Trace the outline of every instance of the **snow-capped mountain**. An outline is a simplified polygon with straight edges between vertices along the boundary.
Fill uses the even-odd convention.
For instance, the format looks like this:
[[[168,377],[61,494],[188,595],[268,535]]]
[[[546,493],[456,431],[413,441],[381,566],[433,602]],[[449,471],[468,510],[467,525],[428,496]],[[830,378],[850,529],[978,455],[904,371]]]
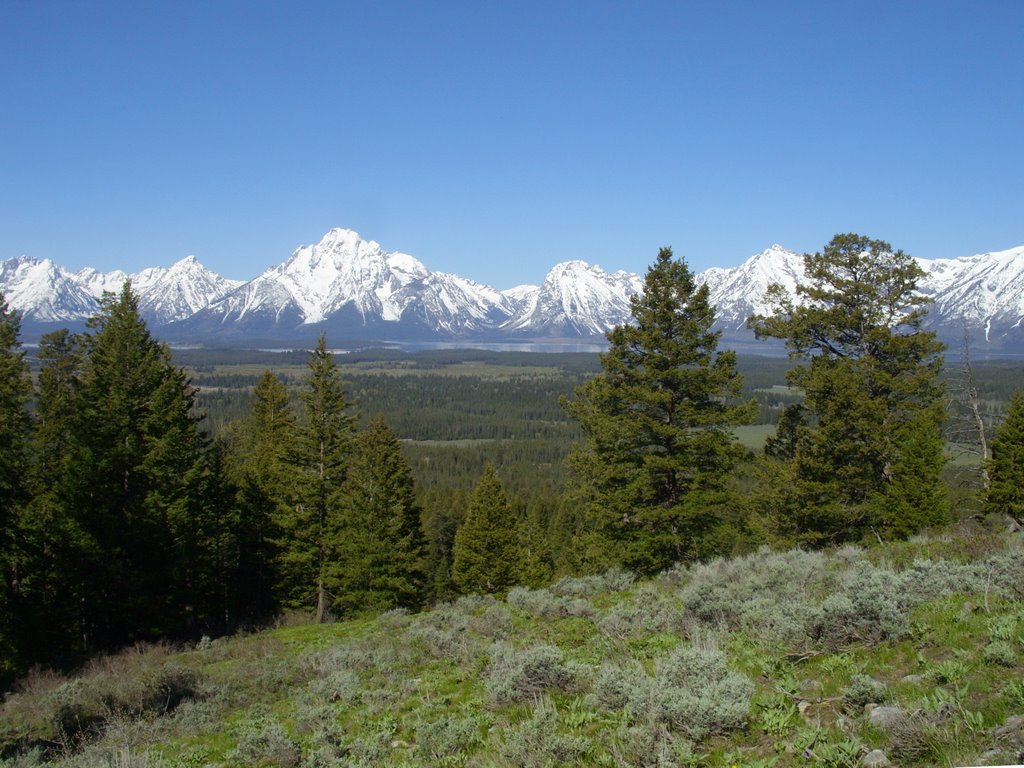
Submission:
[[[562,262],[551,269],[542,285],[521,285],[503,292],[451,273],[433,272],[411,255],[388,251],[348,229],[331,229],[317,244],[298,247],[289,258],[245,283],[227,280],[207,270],[192,256],[169,267],[148,269],[131,275],[85,269],[73,274],[49,261],[20,257],[0,263],[0,288],[10,306],[23,312],[26,321],[44,325],[80,321],[94,314],[103,291],[118,291],[129,278],[139,296],[142,313],[165,337],[203,341],[221,338],[309,339],[322,329],[339,340],[596,338],[630,318],[629,300],[643,288],[641,276],[623,271],[610,272],[582,261]],[[934,300],[927,322],[952,346],[961,344],[965,321],[973,341],[998,352],[1024,346],[1024,246],[1013,249],[954,259],[918,261],[926,274],[918,289]],[[745,324],[750,315],[770,312],[764,300],[768,286],[778,282],[792,294],[803,277],[803,256],[775,244],[733,268],[711,268],[695,276],[698,283],[707,283],[724,344],[754,341]]]
[[[10,306],[21,311],[25,321],[35,324],[78,323],[96,314],[104,292],[118,292],[129,278],[139,299],[140,313],[149,321],[159,325],[189,317],[212,300],[238,285],[240,281],[227,280],[202,266],[194,256],[188,256],[168,268],[150,268],[132,275],[119,271],[104,273],[91,268],[71,272],[47,260],[19,257],[0,262],[0,289]]]
[[[24,316],[45,323],[57,323],[81,320],[94,314],[97,307],[96,298],[89,286],[78,280],[75,275],[56,265],[48,259],[41,260],[23,256],[10,259],[0,263],[0,288],[9,306],[22,312]]]
[[[962,333],[964,323],[986,342],[995,343],[1004,338],[1022,335],[1021,325],[1024,320],[1024,246],[1008,250],[952,259],[927,261],[918,260],[929,276],[920,286],[923,293],[933,300],[930,312],[933,326],[940,330],[946,329],[949,335],[955,337],[957,332]]]
[[[710,302],[716,309],[716,317],[719,327],[728,332],[744,332],[748,316],[755,314],[766,314],[772,311],[764,299],[769,286],[775,283],[782,285],[791,295],[795,295],[797,285],[803,277],[803,256],[776,244],[764,251],[749,258],[735,269],[711,268],[697,275],[697,282],[708,284]]]
[[[551,269],[541,287],[523,286],[505,293],[515,301],[515,315],[501,327],[509,333],[561,337],[598,336],[630,318],[630,297],[642,290],[642,280],[638,275],[621,271],[610,274],[598,266],[592,266],[582,261],[576,260],[560,263]]]
[[[364,240],[350,229],[331,229],[317,245],[299,247],[284,263],[267,269],[260,276],[223,295],[174,329],[175,334],[223,329],[257,331],[270,334],[289,333],[316,325],[340,329],[356,336],[365,330],[390,323],[401,336],[403,330],[419,329],[421,334],[456,334],[484,330],[508,317],[512,307],[499,291],[455,275],[430,271],[412,255],[384,251],[377,242]]]

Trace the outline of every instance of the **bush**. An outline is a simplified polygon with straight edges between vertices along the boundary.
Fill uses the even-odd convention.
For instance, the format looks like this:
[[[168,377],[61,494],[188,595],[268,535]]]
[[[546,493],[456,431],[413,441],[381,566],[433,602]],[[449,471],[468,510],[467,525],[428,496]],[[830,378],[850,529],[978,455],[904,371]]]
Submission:
[[[416,727],[416,742],[419,748],[419,756],[429,764],[434,765],[471,750],[482,741],[480,719],[476,717],[467,717],[444,716],[431,722],[419,722]]]
[[[902,584],[898,576],[886,570],[873,568],[870,564],[861,562],[857,565],[852,575],[847,577],[839,592],[831,595],[823,601],[817,615],[811,622],[810,635],[831,650],[836,650],[855,641],[871,644],[904,636],[909,628],[906,606],[901,604]]]
[[[570,736],[560,733],[557,710],[551,701],[546,698],[539,702],[528,719],[507,731],[499,749],[501,756],[512,765],[528,768],[547,768],[551,766],[577,766],[590,749],[590,742],[582,736]]]
[[[537,617],[551,619],[565,618],[570,616],[588,618],[594,616],[594,610],[590,603],[583,599],[558,596],[546,589],[531,589],[524,587],[513,587],[509,592],[507,598],[508,603]]]
[[[642,587],[632,596],[622,600],[599,621],[598,625],[601,631],[610,637],[623,638],[644,634],[663,632],[685,633],[685,624],[683,612],[667,598],[654,588]]]
[[[246,765],[275,766],[282,768],[298,765],[301,758],[301,751],[298,745],[288,734],[282,724],[261,709],[251,713],[250,717],[238,724],[235,729],[237,748],[228,755],[229,759]]]
[[[986,662],[992,664],[1005,667],[1012,667],[1016,666],[1017,658],[1017,653],[1015,647],[1010,642],[1003,640],[994,640],[987,645],[983,652],[983,656]]]
[[[629,588],[635,580],[635,575],[619,568],[612,568],[600,574],[578,577],[564,577],[556,582],[551,589],[556,594],[567,597],[591,598],[606,592],[618,592]]]
[[[850,685],[841,691],[843,703],[847,706],[853,708],[860,708],[869,703],[879,703],[885,700],[887,692],[886,686],[881,682],[869,676],[861,674],[856,674],[852,677]]]
[[[601,708],[612,711],[627,708],[637,716],[650,718],[653,722],[667,725],[697,741],[710,734],[725,732],[743,727],[747,721],[754,685],[747,677],[728,668],[724,657],[718,650],[680,645],[657,663],[655,675],[650,678],[638,664],[627,668],[608,664],[600,670],[593,684],[592,701]]]
[[[671,652],[667,658],[657,665],[653,695],[657,719],[669,722],[697,741],[710,733],[720,733],[743,727],[747,721],[754,684],[742,674],[730,670],[723,655],[718,651],[687,646],[680,646]]]
[[[527,648],[518,648],[502,642],[492,650],[490,663],[486,672],[485,688],[490,698],[497,703],[519,702],[531,698],[536,698],[548,690],[555,689],[570,691],[577,685],[580,675],[579,667],[566,662],[561,649],[550,645],[538,645]]]

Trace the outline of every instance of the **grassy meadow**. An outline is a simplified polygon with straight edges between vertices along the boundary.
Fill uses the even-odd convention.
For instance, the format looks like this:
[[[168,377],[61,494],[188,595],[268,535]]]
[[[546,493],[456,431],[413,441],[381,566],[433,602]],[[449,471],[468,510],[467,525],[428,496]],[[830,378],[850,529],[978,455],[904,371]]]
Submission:
[[[504,597],[470,595],[415,615],[399,611],[314,626],[286,616],[276,628],[180,646],[140,646],[92,662],[76,676],[38,672],[25,679],[0,709],[0,745],[6,766],[564,766],[856,766],[880,749],[894,765],[990,765],[1021,762],[1024,746],[1024,553],[1021,535],[971,526],[881,547],[759,553],[671,569],[643,582],[622,571],[559,580],[542,589],[514,588]]]

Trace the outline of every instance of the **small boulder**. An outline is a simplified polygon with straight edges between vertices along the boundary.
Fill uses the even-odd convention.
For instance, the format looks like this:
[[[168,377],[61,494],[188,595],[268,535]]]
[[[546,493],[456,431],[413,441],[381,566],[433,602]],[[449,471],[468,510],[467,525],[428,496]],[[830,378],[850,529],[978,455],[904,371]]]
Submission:
[[[881,730],[886,731],[890,730],[898,722],[906,718],[907,714],[906,710],[900,707],[888,706],[878,706],[871,709],[869,713],[869,721],[872,726]]]
[[[861,761],[862,768],[890,768],[892,764],[883,751],[879,749],[875,749],[864,756]]]

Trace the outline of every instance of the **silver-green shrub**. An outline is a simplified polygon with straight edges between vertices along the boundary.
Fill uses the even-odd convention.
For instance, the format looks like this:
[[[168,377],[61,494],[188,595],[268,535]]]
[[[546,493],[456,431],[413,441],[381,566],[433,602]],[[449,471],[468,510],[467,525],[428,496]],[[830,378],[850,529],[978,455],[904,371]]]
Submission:
[[[613,567],[600,574],[578,577],[563,577],[552,585],[551,591],[559,595],[567,597],[591,598],[603,593],[622,591],[629,588],[635,580],[635,575],[628,571]]]
[[[519,648],[507,643],[497,643],[492,650],[490,662],[485,673],[485,688],[490,699],[498,703],[507,703],[533,699],[552,689],[567,691],[575,689],[583,673],[580,667],[565,660],[563,652],[555,646],[544,644],[523,648]]]
[[[729,668],[722,653],[712,648],[699,648],[688,645],[677,647],[656,663],[655,675],[650,676],[637,664],[629,666],[604,665],[595,676],[589,701],[606,710],[613,711],[628,708],[637,718],[648,718],[690,738],[698,740],[708,735],[742,728],[747,722],[755,684],[745,676]]]
[[[591,747],[590,743],[585,737],[569,735],[560,732],[557,709],[550,699],[544,698],[533,709],[531,716],[516,726],[507,730],[499,747],[500,754],[509,764],[526,768],[547,768],[551,766],[574,766],[580,763]]]

